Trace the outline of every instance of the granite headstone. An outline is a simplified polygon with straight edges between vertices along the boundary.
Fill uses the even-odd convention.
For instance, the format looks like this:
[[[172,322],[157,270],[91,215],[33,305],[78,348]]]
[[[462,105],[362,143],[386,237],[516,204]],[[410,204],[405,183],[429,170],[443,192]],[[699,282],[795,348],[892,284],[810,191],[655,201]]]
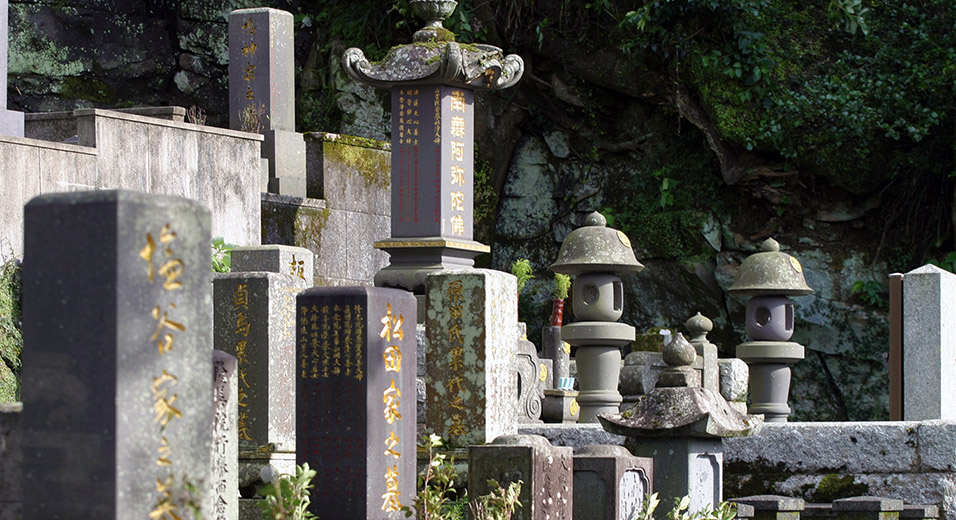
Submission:
[[[212,503],[210,516],[214,520],[231,520],[238,518],[238,467],[237,400],[238,384],[237,358],[219,350],[213,350],[213,436]]]
[[[413,504],[416,486],[415,324],[416,320],[416,301],[412,294],[402,290],[362,287],[316,288],[303,291],[297,298],[297,367],[296,372],[297,464],[307,463],[321,475],[323,482],[313,490],[310,510],[323,518],[372,519],[393,519],[406,518],[400,507]]]
[[[573,477],[574,509],[574,518],[581,519],[627,520],[638,517],[644,505],[645,498],[653,492],[653,459],[632,456],[624,447],[617,445],[591,445],[582,447],[574,455]]]
[[[903,279],[903,420],[956,420],[956,399],[951,398],[956,394],[956,327],[952,326],[951,319],[956,309],[956,275],[932,265],[927,265],[906,273]]]
[[[196,202],[180,198],[123,191],[100,191],[47,194],[34,198],[25,207],[23,295],[23,433],[24,489],[31,490],[22,510],[24,519],[89,518],[157,518],[186,512],[191,506],[206,509],[210,496],[213,411],[212,402],[210,223],[209,211]]]

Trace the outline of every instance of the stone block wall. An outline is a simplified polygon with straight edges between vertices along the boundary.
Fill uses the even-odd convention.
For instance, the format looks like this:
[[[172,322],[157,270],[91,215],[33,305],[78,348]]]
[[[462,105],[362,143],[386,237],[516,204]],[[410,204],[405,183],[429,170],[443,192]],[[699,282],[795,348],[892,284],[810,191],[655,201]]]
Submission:
[[[388,143],[328,133],[306,133],[307,199],[266,193],[262,193],[262,243],[267,244],[283,244],[307,248],[315,253],[314,270],[314,284],[322,286],[371,285],[376,272],[388,264],[388,254],[373,247],[373,243],[390,237],[390,148]]]
[[[126,189],[159,194],[176,195],[200,201],[212,211],[212,233],[234,244],[253,245],[260,242],[259,159],[260,135],[186,123],[176,120],[178,112],[175,108],[139,109],[133,113],[94,109],[66,112],[26,115],[25,138],[0,136],[0,182],[4,187],[0,203],[0,243],[18,257],[22,255],[22,231],[23,205],[33,197],[42,193],[102,189]],[[61,142],[74,136],[75,144]]]

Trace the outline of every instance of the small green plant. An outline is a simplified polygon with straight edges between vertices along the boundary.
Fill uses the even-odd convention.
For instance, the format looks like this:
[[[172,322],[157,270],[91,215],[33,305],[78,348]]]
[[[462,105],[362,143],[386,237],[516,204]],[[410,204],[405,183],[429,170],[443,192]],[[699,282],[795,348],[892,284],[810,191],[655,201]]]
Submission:
[[[519,295],[526,283],[534,277],[532,273],[533,272],[529,259],[516,259],[511,266],[511,272],[517,279],[517,291]]]
[[[689,495],[679,498],[675,498],[674,507],[666,515],[667,520],[733,520],[736,516],[736,504],[729,502],[720,502],[716,508],[705,507],[701,510],[692,513],[688,511],[690,504]],[[657,492],[647,497],[640,511],[630,517],[629,520],[654,520],[654,513],[660,503]]]
[[[555,286],[553,294],[555,300],[563,300],[568,297],[571,284],[571,280],[569,275],[559,273],[555,273]]]
[[[220,273],[226,273],[230,272],[231,266],[231,250],[237,246],[226,243],[222,237],[215,237],[212,241],[212,249],[211,253],[212,271]]]
[[[317,473],[306,464],[297,467],[295,476],[287,474],[280,475],[276,481],[263,487],[260,491],[264,498],[260,506],[264,520],[310,520],[318,518],[309,511],[311,482]]]
[[[862,302],[873,307],[879,308],[883,308],[887,302],[884,296],[886,289],[882,283],[870,280],[870,281],[857,280],[851,285],[851,294],[858,294]]]
[[[868,8],[862,7],[862,0],[831,0],[827,11],[828,19],[832,22],[838,25],[842,23],[844,31],[852,35],[859,30],[864,36],[868,34],[869,29],[864,16],[869,12]]]
[[[948,253],[946,257],[942,260],[930,259],[928,263],[936,266],[942,269],[952,272],[956,273],[956,251]]]
[[[503,488],[496,480],[490,479],[487,482],[492,491],[488,494],[476,498],[469,502],[469,509],[471,513],[471,518],[475,520],[510,520],[516,508],[521,507],[519,499],[522,484],[521,480],[509,483],[508,488]]]
[[[407,518],[413,515],[419,520],[444,520],[452,518],[455,503],[452,499],[457,493],[453,487],[454,481],[458,476],[454,466],[454,458],[448,459],[444,453],[435,450],[443,445],[441,437],[432,433],[422,440],[422,447],[428,450],[429,457],[428,464],[423,474],[418,477],[419,491],[415,499],[414,507],[402,506]]]

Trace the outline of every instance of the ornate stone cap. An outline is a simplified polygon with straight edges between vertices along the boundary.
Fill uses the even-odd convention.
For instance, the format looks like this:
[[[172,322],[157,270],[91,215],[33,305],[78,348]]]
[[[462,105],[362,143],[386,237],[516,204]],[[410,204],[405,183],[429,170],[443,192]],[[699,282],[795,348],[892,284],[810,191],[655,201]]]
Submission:
[[[560,248],[557,260],[550,267],[553,272],[574,275],[589,272],[625,273],[637,273],[645,268],[635,257],[630,241],[624,232],[607,227],[607,222],[604,216],[595,211],[588,215],[583,226],[572,231],[565,239]]]
[[[357,81],[380,87],[388,87],[415,84],[445,84],[461,86],[473,89],[503,89],[513,86],[521,79],[524,69],[523,59],[517,55],[504,55],[501,49],[491,45],[481,44],[459,44],[454,41],[454,34],[442,27],[442,21],[453,12],[457,3],[453,0],[411,0],[411,6],[419,16],[426,20],[426,26],[414,34],[414,43],[393,47],[381,62],[369,62],[359,48],[350,48],[343,54],[343,66],[350,77]]]
[[[746,258],[740,266],[734,283],[728,292],[746,296],[758,296],[775,295],[796,296],[812,294],[813,290],[806,284],[801,264],[796,258],[788,254],[781,252],[779,243],[769,237],[761,245],[761,252],[753,254]]]

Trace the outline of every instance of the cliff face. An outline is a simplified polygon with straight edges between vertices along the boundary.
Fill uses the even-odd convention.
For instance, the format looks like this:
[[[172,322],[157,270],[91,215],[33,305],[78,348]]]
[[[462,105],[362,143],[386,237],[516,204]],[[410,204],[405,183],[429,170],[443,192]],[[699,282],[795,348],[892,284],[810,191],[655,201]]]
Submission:
[[[646,271],[626,278],[625,320],[642,331],[655,327],[676,328],[699,310],[716,322],[711,338],[728,357],[743,338],[743,303],[726,295],[740,261],[770,235],[801,261],[815,295],[797,299],[797,341],[807,346],[807,359],[794,367],[794,419],[870,419],[887,417],[885,280],[887,272],[908,270],[953,249],[951,217],[953,185],[953,94],[920,67],[934,59],[944,76],[956,69],[945,51],[956,46],[950,33],[939,33],[927,15],[951,24],[955,11],[941,2],[923,0],[916,11],[885,9],[866,18],[868,34],[849,32],[852,12],[825,19],[811,15],[848,2],[755,0],[727,3],[702,1],[478,2],[463,0],[448,25],[464,41],[486,41],[522,55],[528,68],[519,87],[476,97],[476,222],[478,239],[494,246],[486,265],[505,270],[515,258],[529,258],[537,272],[520,299],[532,340],[550,310],[550,265],[563,238],[592,210],[602,210],[612,226],[627,232]],[[417,25],[404,1],[257,2],[242,0],[120,2],[101,0],[47,2],[10,0],[9,106],[27,112],[141,105],[199,106],[213,125],[227,125],[227,17],[232,9],[264,5],[291,10],[296,16],[297,111],[298,131],[330,131],[387,140],[390,108],[384,92],[349,82],[337,59],[348,46],[362,47],[373,59],[393,44],[408,42]],[[890,48],[914,55],[905,68]]]

